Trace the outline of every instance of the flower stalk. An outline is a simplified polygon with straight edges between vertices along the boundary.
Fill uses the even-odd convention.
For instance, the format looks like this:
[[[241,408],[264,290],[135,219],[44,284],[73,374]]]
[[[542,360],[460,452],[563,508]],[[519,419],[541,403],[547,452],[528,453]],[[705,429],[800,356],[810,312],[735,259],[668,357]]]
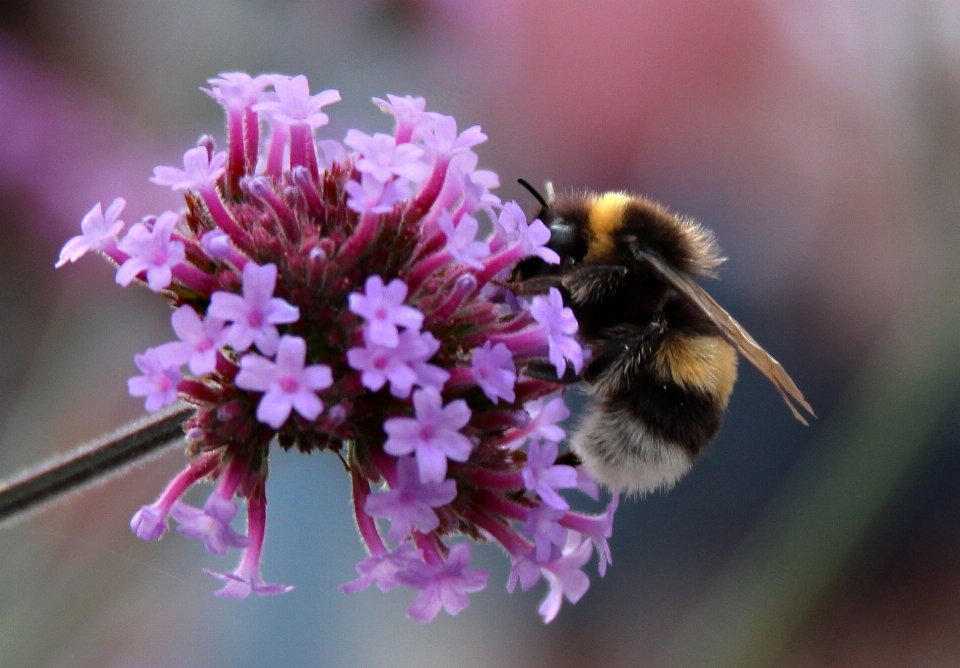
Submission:
[[[94,441],[80,446],[68,453],[54,457],[36,467],[24,471],[5,481],[0,482],[0,525],[16,522],[49,504],[62,500],[83,489],[98,484],[123,473],[131,467],[157,457],[177,445],[182,445],[184,438],[183,425],[195,412],[195,407],[179,402],[149,416],[140,419]]]

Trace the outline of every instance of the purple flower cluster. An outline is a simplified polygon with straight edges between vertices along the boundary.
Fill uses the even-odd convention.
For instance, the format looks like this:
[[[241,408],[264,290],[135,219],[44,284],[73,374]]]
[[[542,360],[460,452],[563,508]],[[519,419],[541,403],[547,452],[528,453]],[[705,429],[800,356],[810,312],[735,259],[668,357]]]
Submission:
[[[123,199],[91,208],[81,223],[82,234],[66,242],[57,267],[95,250],[117,265],[117,284],[142,283],[171,302],[174,340],[135,356],[141,374],[129,380],[129,391],[154,412],[180,398],[197,407],[185,426],[192,461],[152,503],[135,513],[130,528],[142,539],[159,539],[173,517],[181,534],[203,541],[209,552],[244,551],[234,572],[210,574],[225,584],[216,594],[228,598],[287,593],[292,587],[264,582],[259,572],[266,525],[265,485],[270,444],[306,452],[331,450],[348,465],[357,524],[370,555],[357,565],[358,578],[342,586],[343,591],[404,586],[418,591],[407,616],[426,623],[442,609],[455,616],[487,582],[487,572],[470,567],[471,545],[454,537],[499,542],[514,562],[507,589],[530,589],[543,577],[550,588],[540,612],[548,622],[556,616],[563,598],[576,603],[590,584],[582,569],[596,548],[603,575],[617,498],[598,516],[573,511],[559,489],[578,489],[597,500],[600,491],[583,471],[557,461],[567,410],[558,394],[563,386],[528,375],[529,365],[549,360],[560,375],[583,364],[576,321],[556,290],[527,300],[508,292],[513,266],[532,255],[556,263],[545,224],[493,195],[497,174],[479,169],[473,147],[487,139],[477,126],[459,132],[454,118],[426,111],[423,98],[389,96],[373,100],[396,121],[393,134],[348,131],[342,143],[314,136],[329,121],[322,108],[341,99],[333,89],[311,95],[306,77],[226,73],[204,90],[227,111],[227,151],[217,152],[210,136],[184,154],[182,167],[157,166],[151,181],[184,193],[185,208],[144,218],[121,236]],[[189,488],[205,479],[217,484],[202,509],[180,500]],[[233,529],[238,497],[246,501],[246,534]],[[493,231],[479,238],[483,217]]]

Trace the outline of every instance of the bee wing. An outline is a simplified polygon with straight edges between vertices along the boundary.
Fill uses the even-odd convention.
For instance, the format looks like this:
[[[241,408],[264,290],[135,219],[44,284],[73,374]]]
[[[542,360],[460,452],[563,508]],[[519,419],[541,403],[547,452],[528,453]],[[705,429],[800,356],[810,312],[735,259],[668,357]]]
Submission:
[[[711,320],[725,340],[772,382],[792,412],[795,418],[805,425],[809,424],[794,404],[798,404],[812,416],[815,416],[811,407],[805,400],[801,392],[782,366],[757,343],[729,313],[724,309],[702,288],[686,275],[675,270],[658,257],[639,249],[634,242],[631,249],[636,258],[645,263],[679,294]]]

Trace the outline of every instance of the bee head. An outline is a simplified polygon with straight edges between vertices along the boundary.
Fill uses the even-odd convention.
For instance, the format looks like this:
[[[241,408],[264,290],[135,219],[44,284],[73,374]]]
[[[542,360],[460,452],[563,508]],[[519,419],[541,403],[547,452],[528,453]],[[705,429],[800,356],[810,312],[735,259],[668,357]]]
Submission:
[[[582,261],[587,252],[587,244],[582,234],[583,221],[577,220],[575,215],[571,216],[562,214],[552,206],[554,199],[552,184],[547,183],[547,200],[523,178],[517,181],[523,186],[537,199],[541,207],[536,216],[549,230],[551,235],[546,247],[556,252],[562,258],[559,265],[549,264],[537,257],[527,259],[518,264],[515,273],[515,278],[522,280],[540,276],[560,274]]]

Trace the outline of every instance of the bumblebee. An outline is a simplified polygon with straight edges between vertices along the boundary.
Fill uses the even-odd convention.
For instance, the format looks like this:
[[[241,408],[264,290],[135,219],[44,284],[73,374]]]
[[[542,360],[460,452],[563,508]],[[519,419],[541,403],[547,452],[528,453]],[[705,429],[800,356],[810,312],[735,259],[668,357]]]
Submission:
[[[736,378],[738,352],[773,383],[796,418],[807,425],[800,409],[813,416],[812,409],[785,370],[746,331],[693,280],[694,276],[712,277],[722,261],[713,233],[691,219],[675,216],[663,206],[647,198],[619,192],[569,194],[556,199],[548,182],[546,201],[527,181],[519,180],[542,205],[538,216],[552,233],[547,245],[561,257],[560,265],[551,265],[538,258],[525,259],[514,272],[513,285],[520,294],[534,294],[557,286],[579,322],[579,337],[592,354],[578,377],[570,367],[562,382],[584,381],[595,405],[571,438],[571,449],[597,481],[616,491],[641,494],[671,486],[686,473],[720,428]],[[558,380],[550,365],[530,366],[529,375]]]

